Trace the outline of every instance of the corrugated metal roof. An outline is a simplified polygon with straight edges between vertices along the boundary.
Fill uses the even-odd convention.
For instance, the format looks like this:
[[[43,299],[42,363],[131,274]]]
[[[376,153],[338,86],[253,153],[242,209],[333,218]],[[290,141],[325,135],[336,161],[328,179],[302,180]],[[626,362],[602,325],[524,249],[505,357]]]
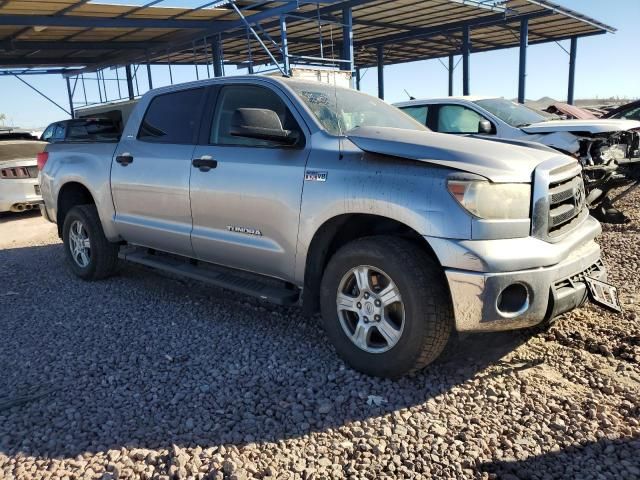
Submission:
[[[276,43],[280,41],[279,15],[287,12],[287,31],[290,56],[301,56],[339,58],[342,41],[341,14],[343,6],[352,6],[355,61],[357,66],[375,66],[378,45],[384,47],[385,65],[461,54],[462,26],[471,25],[471,52],[513,47],[519,45],[519,26],[522,18],[529,18],[529,44],[616,31],[612,27],[548,1],[538,0],[510,0],[490,3],[468,0],[354,0],[315,2],[258,1],[236,0],[236,4],[254,25],[258,25],[261,36],[276,58],[280,58]],[[249,48],[254,64],[266,64],[271,60],[255,39],[248,38],[244,25],[230,6],[210,7],[224,2],[203,2],[201,8],[186,8],[100,4],[82,0],[0,0],[0,67],[65,67],[82,66],[94,68],[129,63],[146,63],[147,58],[153,63],[211,63],[211,51],[207,39],[221,34],[225,63],[240,64],[247,63]],[[317,22],[318,13],[323,22]]]

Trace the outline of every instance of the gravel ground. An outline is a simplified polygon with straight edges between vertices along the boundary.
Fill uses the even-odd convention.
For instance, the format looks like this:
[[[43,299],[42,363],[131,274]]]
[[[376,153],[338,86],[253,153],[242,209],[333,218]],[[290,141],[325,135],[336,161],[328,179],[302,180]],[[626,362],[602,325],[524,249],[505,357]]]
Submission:
[[[62,247],[51,226],[33,215],[0,217],[0,333],[0,479],[230,478],[318,479],[331,478],[499,478],[503,479],[596,478],[640,479],[640,363],[639,288],[640,192],[622,203],[633,224],[605,230],[601,238],[612,281],[619,285],[625,313],[617,316],[591,305],[566,315],[549,328],[460,338],[455,351],[416,376],[395,381],[372,379],[346,368],[335,356],[316,320],[302,317],[299,311],[265,304],[201,284],[165,276],[131,265],[123,265],[118,275],[106,281],[88,284],[72,276],[64,263]],[[40,234],[20,240],[20,223],[40,223]]]

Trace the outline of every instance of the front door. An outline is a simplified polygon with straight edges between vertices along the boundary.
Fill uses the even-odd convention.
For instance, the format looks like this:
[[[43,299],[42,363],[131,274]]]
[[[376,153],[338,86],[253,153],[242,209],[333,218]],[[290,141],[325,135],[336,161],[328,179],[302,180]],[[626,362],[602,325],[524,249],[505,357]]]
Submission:
[[[476,111],[462,105],[452,104],[439,104],[436,109],[432,107],[432,110],[437,110],[437,116],[432,116],[433,111],[429,111],[430,122],[433,122],[429,127],[440,133],[465,134],[480,134],[480,122],[486,119]]]
[[[192,242],[196,258],[219,264],[285,279],[293,278],[300,209],[305,167],[309,151],[307,128],[283,93],[269,87],[235,84],[222,87],[218,93],[209,128],[203,136],[203,144],[196,147],[192,158],[196,160],[191,172],[191,204],[193,221]],[[288,147],[269,141],[234,136],[230,134],[231,117],[237,108],[258,108],[274,110],[278,115],[285,129],[299,131],[300,141],[296,146]]]
[[[116,151],[112,166],[111,178],[117,228],[124,239],[128,242],[186,256],[193,256],[190,236],[192,225],[189,192],[189,182],[191,171],[191,163],[201,117],[205,88],[193,88],[156,96],[151,101],[143,117],[139,132],[126,132]]]

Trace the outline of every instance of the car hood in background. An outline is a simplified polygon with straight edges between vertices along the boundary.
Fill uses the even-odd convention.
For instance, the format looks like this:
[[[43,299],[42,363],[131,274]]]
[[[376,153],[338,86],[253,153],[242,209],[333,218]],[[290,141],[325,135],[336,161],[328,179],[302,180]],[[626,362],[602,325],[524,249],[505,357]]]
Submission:
[[[629,120],[605,119],[594,119],[590,120],[553,120],[542,122],[532,124],[521,128],[525,133],[542,133],[565,132],[587,132],[591,134],[607,133],[621,131],[640,129],[640,122]]]
[[[527,183],[531,181],[533,170],[541,163],[552,158],[563,157],[559,152],[542,150],[445,134],[385,127],[358,127],[347,132],[347,137],[359,148],[363,151],[421,161],[480,175],[494,182],[506,182]],[[568,163],[572,161],[571,157],[566,157]]]

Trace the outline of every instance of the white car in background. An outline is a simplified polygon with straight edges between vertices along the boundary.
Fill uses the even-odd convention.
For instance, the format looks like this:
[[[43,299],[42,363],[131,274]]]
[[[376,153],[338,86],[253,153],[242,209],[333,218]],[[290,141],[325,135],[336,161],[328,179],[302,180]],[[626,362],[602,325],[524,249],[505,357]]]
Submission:
[[[546,116],[521,104],[502,98],[465,96],[423,100],[415,100],[394,104],[406,113],[435,132],[478,136],[497,141],[527,145],[538,149],[541,144],[577,158],[582,165],[584,182],[587,190],[586,202],[593,216],[606,223],[627,223],[626,215],[614,208],[608,194],[613,188],[628,183],[630,169],[640,167],[640,121],[606,119],[564,120]]]
[[[0,213],[9,211],[20,212],[33,209],[37,209],[42,200],[38,182],[38,174],[37,157],[44,149],[47,143],[39,140],[27,131],[10,128],[0,127]]]
[[[574,120],[563,120],[547,117],[521,104],[502,98],[471,96],[464,96],[402,102],[395,105],[417,120],[436,132],[456,134],[475,134],[500,139],[534,142],[543,144],[578,158],[584,166],[606,164],[612,161],[625,163],[640,158],[639,144],[640,138],[640,121],[606,119]]]

